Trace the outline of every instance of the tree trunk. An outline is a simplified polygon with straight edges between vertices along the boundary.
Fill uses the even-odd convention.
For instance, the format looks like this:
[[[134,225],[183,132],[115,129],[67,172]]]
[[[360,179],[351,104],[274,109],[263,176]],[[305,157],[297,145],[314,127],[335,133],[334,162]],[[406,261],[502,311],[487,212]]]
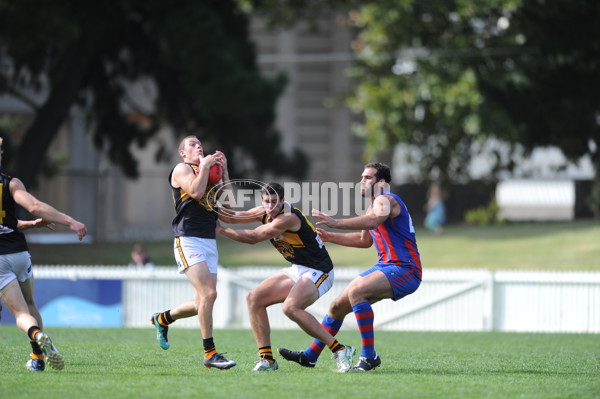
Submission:
[[[33,123],[26,133],[16,153],[13,170],[15,175],[27,186],[31,185],[38,173],[47,150],[55,137],[61,125],[64,121],[82,86],[93,52],[91,44],[82,36],[66,56],[65,65],[62,76],[55,83],[51,81],[50,95],[38,112]]]

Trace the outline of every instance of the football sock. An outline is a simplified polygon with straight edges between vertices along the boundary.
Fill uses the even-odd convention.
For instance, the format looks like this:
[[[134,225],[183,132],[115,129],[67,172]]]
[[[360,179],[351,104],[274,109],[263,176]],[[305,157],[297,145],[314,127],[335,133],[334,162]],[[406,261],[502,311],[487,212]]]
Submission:
[[[35,340],[31,340],[30,342],[32,349],[31,359],[43,360],[44,356],[43,357],[43,353],[39,345]]]
[[[213,339],[213,337],[207,339],[203,339],[204,355],[205,358],[208,359],[212,357],[213,355],[217,353],[215,345]]]
[[[361,338],[362,349],[361,356],[370,359],[375,358],[376,354],[374,346],[374,331],[373,327],[374,317],[374,313],[369,302],[365,301],[352,306],[357,322]]]
[[[307,359],[311,362],[316,362],[319,356],[322,352],[325,346],[326,345],[319,340],[315,339],[308,348],[304,350],[304,354]],[[343,320],[336,320],[326,315],[321,323],[324,328],[333,336],[337,334],[343,323]]]
[[[345,349],[345,346],[337,341],[337,339],[334,339],[328,346],[330,350],[334,353],[340,350]]]
[[[273,355],[271,346],[267,346],[259,348],[259,357],[268,360],[272,365],[275,361]]]
[[[35,335],[40,332],[42,332],[40,328],[37,326],[33,326],[29,328],[27,333],[31,341],[35,341]]]
[[[167,310],[167,311],[160,313],[157,317],[159,324],[165,327],[171,324],[175,321],[171,316],[170,314],[170,310]]]

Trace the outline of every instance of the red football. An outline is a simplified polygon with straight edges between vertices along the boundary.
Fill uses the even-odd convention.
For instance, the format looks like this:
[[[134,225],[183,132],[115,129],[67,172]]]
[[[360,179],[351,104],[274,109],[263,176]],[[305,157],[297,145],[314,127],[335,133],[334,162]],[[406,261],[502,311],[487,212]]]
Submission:
[[[223,175],[223,170],[222,166],[218,164],[213,164],[215,165],[212,165],[209,171],[208,184],[213,185],[213,184],[217,184],[221,179]]]

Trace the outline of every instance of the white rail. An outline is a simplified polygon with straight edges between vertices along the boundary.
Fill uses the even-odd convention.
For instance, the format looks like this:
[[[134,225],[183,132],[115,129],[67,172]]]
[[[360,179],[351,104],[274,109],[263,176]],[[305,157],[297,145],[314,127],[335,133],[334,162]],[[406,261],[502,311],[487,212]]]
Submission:
[[[417,292],[399,301],[383,301],[374,305],[376,328],[387,330],[492,331],[600,333],[600,272],[551,272],[464,270],[425,270],[423,283]],[[123,280],[122,320],[125,327],[146,327],[151,313],[165,310],[193,298],[194,292],[184,276],[178,274],[174,267],[160,267],[150,271],[132,269],[127,267],[85,266],[37,266],[34,270],[36,279],[101,280]],[[246,294],[261,281],[280,269],[276,267],[243,267],[239,268],[221,268],[219,272],[218,297],[214,313],[215,328],[250,328],[245,300]],[[320,320],[327,311],[328,304],[363,269],[353,268],[337,268],[335,286],[308,310]],[[295,324],[283,315],[280,304],[268,309],[272,328],[296,328]],[[177,321],[177,325],[183,327],[198,327],[196,317]],[[349,314],[343,328],[357,329],[354,317]],[[42,281],[35,288],[43,289]]]

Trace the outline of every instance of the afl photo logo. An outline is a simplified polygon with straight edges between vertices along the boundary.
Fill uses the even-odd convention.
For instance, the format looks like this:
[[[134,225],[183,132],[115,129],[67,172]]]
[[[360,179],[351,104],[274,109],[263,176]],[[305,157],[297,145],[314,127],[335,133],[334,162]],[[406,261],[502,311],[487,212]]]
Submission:
[[[217,201],[211,202],[209,210],[214,210],[220,215],[220,208],[228,208],[234,210],[248,210],[262,205],[262,197],[261,193],[269,186],[268,183],[252,179],[234,179],[225,183],[221,183],[211,187],[207,193],[207,197],[212,197]],[[261,209],[260,214],[264,213]]]

